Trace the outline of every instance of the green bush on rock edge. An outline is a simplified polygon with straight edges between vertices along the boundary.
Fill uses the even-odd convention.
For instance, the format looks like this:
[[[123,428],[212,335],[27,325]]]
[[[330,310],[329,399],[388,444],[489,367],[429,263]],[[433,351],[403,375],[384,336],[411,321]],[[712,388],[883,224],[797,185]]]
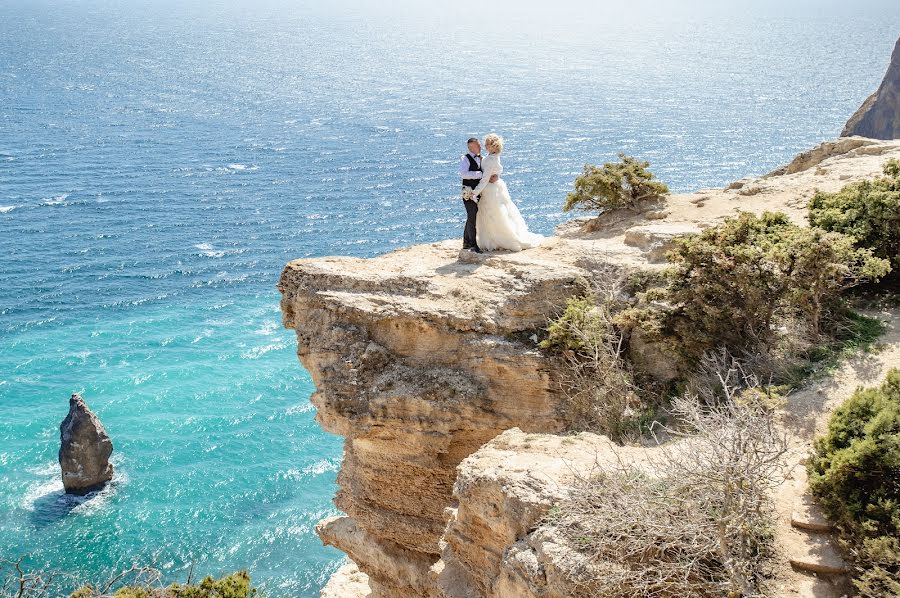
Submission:
[[[854,558],[857,566],[854,582],[861,595],[867,597],[900,596],[900,369],[893,369],[879,388],[860,389],[833,413],[826,434],[815,442],[814,454],[808,465],[811,490],[838,528],[842,544]]]
[[[565,201],[563,211],[569,211],[576,208],[588,211],[601,211],[623,209],[639,210],[642,205],[658,202],[669,193],[668,187],[663,183],[655,179],[654,175],[648,170],[649,162],[641,161],[624,154],[619,154],[620,161],[607,163],[600,167],[588,164],[584,166],[582,174],[576,178],[573,192],[569,193]]]
[[[678,239],[669,255],[668,286],[643,293],[643,305],[625,311],[616,318],[623,328],[641,327],[645,332],[671,344],[689,363],[695,363],[705,352],[723,346],[739,354],[771,349],[785,338],[785,330],[792,330],[793,336],[804,335],[816,343],[833,322],[843,317],[846,310],[841,292],[864,281],[877,280],[891,270],[888,261],[874,256],[870,249],[855,247],[853,239],[844,235],[793,224],[785,214],[766,212],[759,216],[745,212],[699,234]]]
[[[895,271],[895,277],[900,269],[900,161],[892,158],[884,166],[885,177],[848,184],[839,191],[833,193],[817,192],[809,203],[809,220],[811,225],[830,231],[845,234],[853,238],[858,247],[871,249],[875,256],[890,260]]]
[[[120,588],[111,595],[115,598],[251,598],[257,595],[257,589],[252,587],[250,577],[246,571],[242,571],[216,579],[207,576],[198,584],[187,584],[183,585],[176,583],[166,587],[158,588],[147,585],[133,585]],[[71,594],[71,598],[97,598],[102,595],[91,586],[86,586]]]

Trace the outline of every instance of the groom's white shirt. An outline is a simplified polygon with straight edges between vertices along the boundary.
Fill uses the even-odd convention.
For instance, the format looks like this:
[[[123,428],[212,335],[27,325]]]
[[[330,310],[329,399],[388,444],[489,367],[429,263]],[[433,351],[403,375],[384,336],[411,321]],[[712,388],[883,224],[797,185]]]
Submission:
[[[480,171],[470,171],[469,169],[470,165],[467,156],[471,156],[480,167],[482,159],[478,157],[470,152],[466,152],[468,153],[462,156],[459,167],[459,174],[462,179],[481,179],[483,173]]]

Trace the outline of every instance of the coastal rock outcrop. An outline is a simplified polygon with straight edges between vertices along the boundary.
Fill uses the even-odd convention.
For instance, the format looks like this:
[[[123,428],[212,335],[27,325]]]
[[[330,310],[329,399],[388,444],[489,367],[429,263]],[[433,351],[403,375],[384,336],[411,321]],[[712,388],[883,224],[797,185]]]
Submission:
[[[299,357],[311,374],[317,390],[312,398],[322,427],[346,438],[336,504],[347,516],[321,523],[317,530],[325,542],[344,550],[367,576],[377,596],[431,596],[429,569],[440,557],[440,546],[459,462],[505,430],[516,427],[531,432],[558,432],[565,428],[563,400],[549,363],[531,336],[545,326],[549,314],[575,291],[577,280],[603,268],[603,258],[596,255],[593,240],[567,246],[555,243],[529,253],[486,256],[467,263],[458,261],[458,243],[448,242],[400,250],[374,259],[330,258],[290,262],[280,280],[284,325],[297,331]],[[637,255],[639,250],[622,246]]]
[[[900,39],[898,39],[893,50],[889,67],[879,88],[870,96],[866,100],[847,122],[841,134],[842,137],[859,136],[880,139],[895,139],[900,138]]]
[[[567,425],[567,403],[552,362],[536,345],[542,331],[586,278],[597,285],[642,269],[658,269],[673,236],[699,231],[741,211],[781,210],[802,224],[813,188],[834,192],[846,183],[879,175],[886,159],[900,156],[900,143],[869,140],[861,144],[836,143],[798,161],[791,173],[746,179],[742,185],[759,189],[749,196],[736,187],[669,196],[660,213],[599,226],[590,218],[566,222],[540,247],[518,253],[462,254],[458,240],[404,248],[375,258],[328,257],[292,261],[284,268],[279,283],[284,326],[297,331],[298,355],[317,388],[311,399],[322,427],[346,439],[335,504],[344,514],[321,522],[316,529],[323,541],[344,551],[352,561],[329,582],[327,596],[471,598],[571,595],[553,565],[563,548],[539,522],[549,507],[564,494],[579,468],[604,462],[603,455],[612,455],[610,440],[595,435],[559,436]],[[633,342],[650,375],[664,380],[674,374],[649,342]]]
[[[59,452],[59,460],[62,472],[62,480],[66,493],[80,495],[102,488],[113,476],[113,467],[109,460],[114,447],[104,427],[97,416],[88,407],[81,396],[76,393],[71,396],[69,403],[69,412],[60,426],[61,446]]]

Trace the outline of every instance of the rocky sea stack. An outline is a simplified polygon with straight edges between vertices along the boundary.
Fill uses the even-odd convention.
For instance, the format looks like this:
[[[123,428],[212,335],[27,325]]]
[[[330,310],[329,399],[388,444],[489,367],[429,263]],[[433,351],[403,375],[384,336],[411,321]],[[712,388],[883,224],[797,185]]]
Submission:
[[[857,136],[879,139],[895,139],[900,138],[900,39],[898,39],[892,54],[891,61],[886,74],[879,88],[869,97],[847,122],[841,134],[842,137]]]
[[[62,471],[62,479],[66,493],[80,495],[102,488],[113,476],[113,466],[108,462],[113,449],[112,443],[104,427],[97,416],[88,407],[78,393],[71,395],[69,413],[60,425],[61,446],[59,452],[59,460]]]

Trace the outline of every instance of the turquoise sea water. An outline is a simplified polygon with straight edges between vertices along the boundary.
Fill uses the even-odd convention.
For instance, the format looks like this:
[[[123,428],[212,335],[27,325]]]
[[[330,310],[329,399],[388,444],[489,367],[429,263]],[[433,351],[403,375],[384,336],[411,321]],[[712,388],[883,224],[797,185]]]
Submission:
[[[231,2],[5,0],[0,5],[0,558],[28,554],[31,565],[70,571],[86,579],[102,579],[135,563],[155,562],[170,579],[182,579],[189,564],[213,575],[247,567],[272,596],[314,596],[341,559],[336,551],[321,547],[312,526],[330,512],[341,442],[318,429],[308,397],[313,387],[295,357],[295,337],[281,328],[275,281],[288,259],[328,254],[372,255],[402,245],[459,236],[462,220],[454,170],[466,137],[495,129],[507,138],[506,179],[532,228],[547,233],[564,218],[558,207],[583,162],[603,162],[623,150],[651,160],[654,170],[676,190],[719,185],[748,174],[766,172],[819,141],[836,136],[845,120],[878,83],[900,27],[900,7],[895,0],[740,2],[673,1],[518,3],[367,3],[266,0]],[[82,391],[114,439],[117,482],[91,501],[71,501],[62,496],[56,460],[59,427],[71,392]]]

